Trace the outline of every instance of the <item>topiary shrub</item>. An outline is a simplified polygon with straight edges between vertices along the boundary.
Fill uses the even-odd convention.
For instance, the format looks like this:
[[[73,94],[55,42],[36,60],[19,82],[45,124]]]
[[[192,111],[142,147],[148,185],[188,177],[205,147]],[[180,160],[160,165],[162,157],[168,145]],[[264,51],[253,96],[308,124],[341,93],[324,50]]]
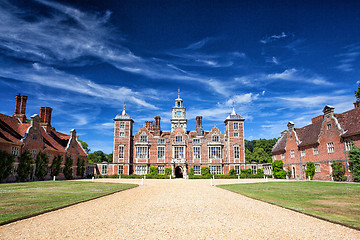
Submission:
[[[211,176],[210,172],[209,167],[202,167],[201,170],[201,175],[206,178],[211,178]]]
[[[313,162],[308,162],[306,163],[306,167],[305,171],[307,179],[309,176],[311,180],[312,180],[315,173],[315,166]]]
[[[355,182],[360,182],[360,148],[353,147],[350,151],[349,154],[349,162],[352,168],[353,177]]]
[[[25,151],[21,156],[19,160],[19,165],[17,171],[17,175],[18,173],[17,179],[20,181],[25,181],[30,180],[31,177],[33,173],[33,160],[31,154],[27,151]]]
[[[85,160],[80,158],[78,158],[77,165],[76,175],[80,177],[83,177],[85,172]]]
[[[60,173],[61,169],[62,155],[55,157],[53,160],[52,164],[50,168],[51,168],[51,175],[52,177],[56,176]]]
[[[193,176],[194,174],[194,168],[190,168],[189,175],[189,176]]]
[[[66,179],[72,179],[73,168],[72,170],[73,161],[71,157],[70,155],[70,157],[66,157],[65,165],[64,168],[63,172]]]
[[[172,174],[172,169],[170,168],[165,168],[165,175],[167,175],[167,176]]]
[[[286,172],[283,168],[283,162],[280,160],[275,160],[272,164],[273,174],[274,178],[279,179],[285,179],[286,177]]]
[[[332,174],[334,181],[344,181],[346,180],[346,176],[344,176],[345,172],[345,170],[342,163],[340,162],[334,162],[331,164],[332,170]]]
[[[15,156],[12,154],[7,153],[9,152],[4,151],[0,151],[0,181],[9,177],[13,169],[13,164],[15,160]]]
[[[232,176],[236,176],[236,170],[235,169],[231,169],[228,174],[228,175]]]
[[[48,171],[49,158],[48,157],[45,153],[39,152],[36,157],[35,162],[35,175],[38,179],[39,180],[44,180],[45,176],[47,175]]]

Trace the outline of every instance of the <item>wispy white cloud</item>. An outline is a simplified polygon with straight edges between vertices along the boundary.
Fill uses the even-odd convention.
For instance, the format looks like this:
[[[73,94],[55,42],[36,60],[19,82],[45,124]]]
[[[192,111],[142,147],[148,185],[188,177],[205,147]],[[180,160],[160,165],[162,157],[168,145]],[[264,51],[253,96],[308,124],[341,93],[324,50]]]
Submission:
[[[333,85],[333,84],[322,77],[315,74],[310,75],[294,68],[290,68],[292,69],[287,69],[284,71],[280,73],[276,73],[270,74],[267,75],[266,78],[271,79],[278,79],[290,81],[294,81],[310,83],[316,85],[325,85],[329,86]]]
[[[345,72],[349,72],[354,71],[355,67],[354,65],[357,59],[359,59],[360,53],[360,43],[355,43],[357,44],[352,44],[344,47],[345,51],[346,52],[336,55],[336,57],[340,58],[339,63],[339,65],[335,67],[340,70]]]
[[[277,35],[275,34],[271,36],[267,37],[264,38],[260,40],[261,43],[266,44],[273,41],[283,38],[289,37],[289,34],[287,34],[284,32],[281,33]]]

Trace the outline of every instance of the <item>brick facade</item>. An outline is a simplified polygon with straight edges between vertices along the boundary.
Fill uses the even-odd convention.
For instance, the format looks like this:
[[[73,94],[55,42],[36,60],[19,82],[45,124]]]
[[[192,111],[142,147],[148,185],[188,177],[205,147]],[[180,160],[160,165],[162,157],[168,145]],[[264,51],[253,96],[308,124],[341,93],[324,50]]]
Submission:
[[[50,167],[54,158],[61,155],[63,159],[61,168],[63,169],[65,162],[65,156],[73,158],[73,177],[77,179],[76,173],[77,163],[78,159],[84,159],[86,164],[87,155],[78,141],[75,129],[71,130],[70,135],[65,134],[54,130],[51,125],[51,118],[52,108],[48,107],[40,107],[40,116],[36,114],[32,115],[30,121],[25,116],[27,96],[16,95],[15,111],[13,116],[8,116],[0,113],[0,150],[6,151],[15,155],[14,172],[6,181],[15,181],[16,177],[16,172],[21,154],[28,150],[31,153],[34,159],[39,152],[42,152],[48,155],[49,159],[49,167]],[[64,179],[63,173],[61,173],[56,178]],[[50,170],[45,179],[51,179]],[[32,179],[36,180],[33,175]]]
[[[286,171],[289,167],[292,173],[292,178],[297,179],[305,179],[306,175],[304,171],[307,162],[314,162],[316,170],[313,180],[332,180],[332,170],[331,166],[332,162],[337,161],[343,162],[348,180],[352,179],[351,174],[351,170],[348,165],[348,152],[352,146],[360,147],[360,110],[358,102],[354,103],[355,108],[346,112],[338,114],[334,113],[334,108],[330,106],[324,106],[323,114],[312,119],[311,124],[301,128],[295,128],[292,122],[288,122],[288,130],[283,131],[280,138],[272,150],[273,160],[282,160]]]
[[[98,164],[98,173],[110,175],[122,173],[123,174],[146,174],[150,166],[160,167],[161,169],[168,168],[172,168],[172,177],[186,177],[191,168],[210,167],[212,172],[218,174],[226,174],[237,165],[240,170],[245,168],[244,119],[233,111],[225,120],[225,131],[224,135],[215,125],[210,131],[203,131],[201,115],[196,117],[196,127],[195,131],[187,131],[187,123],[185,107],[179,93],[178,97],[175,101],[175,105],[172,109],[171,131],[162,131],[160,126],[161,116],[155,116],[154,121],[147,121],[134,136],[132,131],[134,122],[124,109],[122,113],[117,115],[114,120],[114,134],[113,157],[113,163],[107,164],[106,163]],[[119,168],[124,170],[119,173]],[[247,169],[251,165],[247,164]]]

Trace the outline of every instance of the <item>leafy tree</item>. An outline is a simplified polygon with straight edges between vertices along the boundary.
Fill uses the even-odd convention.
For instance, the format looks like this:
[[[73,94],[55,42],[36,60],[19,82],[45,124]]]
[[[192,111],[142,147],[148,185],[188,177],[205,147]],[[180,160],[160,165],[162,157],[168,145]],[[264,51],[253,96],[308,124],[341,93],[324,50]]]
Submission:
[[[354,181],[359,182],[360,182],[360,148],[354,147],[350,150],[349,155],[349,160],[351,167],[352,165],[352,170]]]
[[[308,162],[307,161],[306,166],[305,172],[308,179],[309,176],[311,180],[312,180],[315,173],[315,166],[313,162]]]
[[[259,163],[270,163],[272,160],[272,154],[271,152],[273,147],[278,139],[274,138],[275,139],[268,139],[270,140],[265,139],[253,140],[251,141],[245,140],[245,159],[246,163],[256,162]]]
[[[77,165],[77,170],[76,175],[82,177],[84,176],[85,170],[85,160],[80,158],[78,158]]]
[[[335,161],[331,164],[332,170],[332,174],[334,181],[344,181],[346,180],[346,176],[344,176],[345,172],[345,170],[342,163],[340,162],[335,162]]]
[[[354,92],[355,94],[355,96],[357,101],[360,101],[360,84],[359,82],[358,89],[358,90]]]
[[[112,163],[113,161],[113,153],[109,153],[111,154],[107,154],[107,162]]]
[[[264,163],[271,162],[271,158],[270,156],[270,160],[268,155],[263,148],[259,147],[255,147],[253,151],[253,158],[255,162],[260,163]]]
[[[72,167],[73,163],[73,159],[71,157],[70,155],[70,157],[66,157],[65,165],[64,168],[63,172],[66,179],[72,179],[72,175],[73,171]]]
[[[86,151],[84,152],[88,153],[92,150],[88,147],[88,144],[86,142],[79,139],[78,140],[82,146],[82,148]]]
[[[107,154],[106,154],[103,152],[99,150],[100,151],[96,151],[93,153],[89,153],[87,157],[88,162],[91,163],[95,163],[108,162],[108,158]]]
[[[283,168],[283,162],[280,160],[275,160],[272,164],[272,166],[274,178],[279,179],[285,179],[286,177],[286,172]]]
[[[254,160],[252,152],[248,149],[246,147],[245,152],[245,161],[246,163],[250,163],[254,161],[253,158]]]
[[[0,151],[0,181],[7,178],[11,173],[13,168],[13,164],[15,160],[15,156],[12,154],[7,153],[9,152],[4,151]]]
[[[34,169],[32,163],[33,165],[33,160],[31,155],[32,154],[27,151],[25,151],[21,156],[19,160],[19,165],[17,169],[17,173],[18,175],[17,177],[19,181],[23,181],[30,180],[31,177]]]
[[[50,168],[51,168],[51,175],[52,177],[56,176],[60,173],[61,169],[62,157],[62,155],[58,155],[60,156],[54,157],[52,164]]]
[[[47,155],[45,153],[39,152],[36,157],[35,162],[35,167],[36,165],[35,172],[35,176],[40,180],[44,180],[45,176],[47,175],[48,169],[49,159]]]

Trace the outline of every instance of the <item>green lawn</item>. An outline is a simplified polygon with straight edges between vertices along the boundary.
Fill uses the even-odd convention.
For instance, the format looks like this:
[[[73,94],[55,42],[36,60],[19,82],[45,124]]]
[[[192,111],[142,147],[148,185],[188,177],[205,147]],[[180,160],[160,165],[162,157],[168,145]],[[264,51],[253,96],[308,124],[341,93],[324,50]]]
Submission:
[[[8,221],[57,208],[108,194],[119,191],[135,187],[138,185],[132,184],[100,183],[91,182],[69,181],[37,181],[39,182],[16,183],[12,183],[0,184],[0,224]]]
[[[268,183],[253,183],[245,184],[223,185],[219,186],[219,187],[257,199],[261,200],[291,209],[330,220],[360,229],[360,185],[358,184],[339,183],[327,182],[281,182]]]

